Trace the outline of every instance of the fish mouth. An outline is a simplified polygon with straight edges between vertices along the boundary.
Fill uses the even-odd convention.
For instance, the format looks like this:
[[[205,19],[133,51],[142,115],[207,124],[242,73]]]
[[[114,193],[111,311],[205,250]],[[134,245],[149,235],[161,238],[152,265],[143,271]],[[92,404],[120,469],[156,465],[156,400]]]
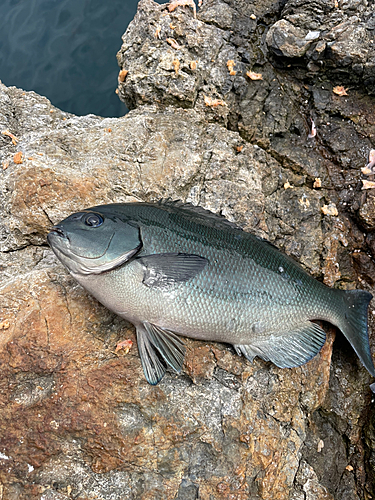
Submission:
[[[65,232],[61,227],[57,226],[53,226],[50,231],[48,235],[48,236],[53,235],[55,235],[59,237],[69,239]]]
[[[93,257],[85,257],[76,252],[72,251],[70,238],[65,230],[58,226],[54,226],[50,231],[47,237],[47,240],[56,256],[68,269],[74,275],[81,275],[100,274],[120,266],[129,260],[134,254],[138,252],[142,245],[142,242],[134,249],[125,252],[109,261],[106,261],[105,257],[115,235],[115,231],[110,237],[108,243],[100,255]]]
[[[72,250],[71,245],[71,240],[68,233],[60,226],[53,226],[47,236],[47,240],[54,252],[56,248],[63,254],[67,257],[71,259],[83,259],[86,261],[97,261],[103,257],[104,257],[108,250],[115,235],[115,232],[112,233],[106,246],[100,254],[92,257],[81,255],[77,252]]]
[[[47,241],[53,251],[57,256],[56,252],[58,248],[63,254],[63,248],[70,245],[70,240],[67,234],[62,228],[58,226],[52,227],[47,236]]]

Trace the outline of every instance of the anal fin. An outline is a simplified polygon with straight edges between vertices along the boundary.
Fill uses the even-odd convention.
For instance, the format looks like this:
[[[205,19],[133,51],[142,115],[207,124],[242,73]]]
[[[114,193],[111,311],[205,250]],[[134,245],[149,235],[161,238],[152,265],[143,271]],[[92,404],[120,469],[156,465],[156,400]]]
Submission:
[[[165,373],[167,365],[177,372],[180,372],[183,364],[186,349],[179,337],[172,332],[161,328],[148,322],[145,322],[137,326],[137,342],[143,370],[146,378],[150,384],[155,385],[161,380]]]
[[[242,354],[251,361],[257,356],[261,357],[264,361],[271,361],[277,366],[281,368],[290,368],[302,365],[306,363],[311,359],[316,356],[323,346],[326,338],[324,330],[314,323],[307,321],[289,331],[280,333],[279,335],[271,335],[267,340],[259,340],[248,345],[233,345],[238,354]]]

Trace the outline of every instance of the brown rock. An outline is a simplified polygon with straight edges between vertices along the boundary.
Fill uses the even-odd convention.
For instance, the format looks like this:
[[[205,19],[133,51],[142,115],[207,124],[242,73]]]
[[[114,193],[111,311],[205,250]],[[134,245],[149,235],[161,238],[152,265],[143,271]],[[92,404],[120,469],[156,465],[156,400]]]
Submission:
[[[359,215],[361,222],[365,225],[368,230],[375,230],[375,191],[374,189],[366,194],[365,200],[359,211]]]
[[[14,155],[13,160],[15,164],[22,164],[23,162],[23,154],[22,152],[18,152]]]

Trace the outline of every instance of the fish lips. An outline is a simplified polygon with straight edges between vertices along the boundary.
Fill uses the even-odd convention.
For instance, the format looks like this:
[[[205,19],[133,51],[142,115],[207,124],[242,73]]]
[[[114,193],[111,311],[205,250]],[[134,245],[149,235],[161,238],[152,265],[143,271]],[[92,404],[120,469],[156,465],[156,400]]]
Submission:
[[[50,231],[47,236],[47,241],[52,250],[56,256],[64,265],[69,271],[73,271],[75,267],[73,255],[75,255],[69,250],[70,244],[69,238],[64,229],[58,226],[54,226]]]

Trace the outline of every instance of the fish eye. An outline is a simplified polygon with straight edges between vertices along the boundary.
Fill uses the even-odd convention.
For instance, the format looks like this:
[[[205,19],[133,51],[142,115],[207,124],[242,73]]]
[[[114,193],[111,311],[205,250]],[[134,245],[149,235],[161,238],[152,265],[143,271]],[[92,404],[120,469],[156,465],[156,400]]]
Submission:
[[[97,227],[103,224],[104,220],[103,219],[99,214],[91,214],[87,215],[84,221],[85,224],[91,227]]]

